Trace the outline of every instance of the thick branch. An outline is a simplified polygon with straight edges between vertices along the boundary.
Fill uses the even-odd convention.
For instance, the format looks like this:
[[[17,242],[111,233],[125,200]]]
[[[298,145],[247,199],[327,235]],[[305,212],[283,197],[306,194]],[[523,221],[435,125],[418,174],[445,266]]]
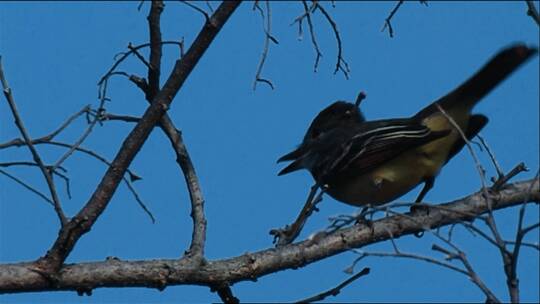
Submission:
[[[278,248],[273,248],[224,260],[211,261],[203,265],[195,265],[185,259],[173,260],[123,261],[112,260],[103,262],[96,262],[65,265],[59,273],[55,287],[31,269],[32,263],[5,264],[0,266],[0,293],[55,290],[77,290],[82,286],[91,289],[99,287],[164,287],[170,285],[190,284],[212,286],[219,286],[225,282],[232,284],[240,281],[253,280],[265,275],[283,270],[301,267],[348,250],[387,240],[423,231],[424,227],[435,228],[473,219],[489,210],[483,197],[483,192],[479,191],[471,196],[441,205],[441,208],[431,208],[429,214],[419,212],[393,216],[374,221],[371,226],[359,225],[333,232],[314,241],[308,240]],[[519,205],[524,201],[540,202],[539,179],[533,179],[507,185],[498,192],[489,195],[493,201],[492,210]]]
[[[105,210],[129,165],[148,137],[153,128],[159,121],[170,105],[174,97],[211,43],[228,19],[239,5],[239,2],[223,2],[203,28],[185,55],[181,59],[177,60],[172,72],[163,88],[156,96],[140,120],[124,141],[118,153],[91,197],[82,210],[66,225],[61,230],[58,237],[53,246],[40,261],[43,268],[53,270],[59,270],[61,266],[81,236],[88,232],[99,216]]]

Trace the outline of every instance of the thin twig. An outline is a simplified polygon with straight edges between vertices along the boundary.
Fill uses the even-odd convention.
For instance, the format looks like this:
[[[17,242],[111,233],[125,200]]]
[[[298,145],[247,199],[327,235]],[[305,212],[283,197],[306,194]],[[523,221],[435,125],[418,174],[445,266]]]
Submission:
[[[16,177],[5,171],[1,169],[0,168],[0,173],[6,176],[14,181],[24,187],[28,190],[42,198],[52,206],[54,207],[54,205],[53,201],[44,194],[38,190],[34,188],[27,183]]]
[[[505,174],[504,174],[497,179],[491,188],[494,190],[498,190],[499,189],[507,183],[508,181],[519,173],[529,171],[523,162],[521,162],[512,169],[509,173]]]
[[[342,52],[342,43],[340,35],[338,30],[337,25],[329,14],[322,5],[318,4],[316,8],[322,12],[326,19],[330,24],[333,30],[337,43],[337,48],[338,50],[336,66],[334,72],[335,75],[338,71],[342,71],[346,79],[349,79],[349,75],[350,70],[348,64],[343,57]]]
[[[48,272],[57,272],[60,268],[82,235],[88,232],[101,214],[105,210],[127,169],[143,145],[170,105],[180,89],[203,55],[229,18],[239,6],[240,2],[224,1],[200,31],[184,57],[176,62],[169,77],[152,103],[147,109],[139,122],[123,141],[121,147],[111,165],[107,170],[96,189],[85,205],[63,230],[61,229],[53,246],[49,249],[44,257],[36,263]]]
[[[509,290],[510,296],[512,303],[519,303],[519,282],[517,276],[517,264],[520,251],[523,239],[526,233],[538,227],[540,223],[537,223],[526,228],[523,228],[523,224],[526,208],[526,204],[521,204],[518,214],[518,222],[514,244],[513,249],[511,254],[507,254],[503,256],[503,260],[505,263],[505,273],[507,277],[507,286]],[[508,261],[508,265],[506,264]]]
[[[24,140],[32,155],[34,160],[38,165],[47,183],[54,206],[54,210],[59,218],[62,228],[67,223],[67,219],[62,209],[60,201],[50,171],[45,166],[39,154],[34,146],[30,137],[25,127],[19,114],[10,88],[5,77],[1,60],[1,55],[0,58],[0,80],[2,84],[4,94],[15,121],[15,123],[24,139]]]
[[[137,10],[140,11],[144,3],[144,0],[140,0],[140,1],[137,7]]]
[[[467,228],[468,230],[473,232],[479,235],[493,245],[498,248],[498,243],[492,238],[483,231],[472,224],[467,222],[461,222],[460,224]]]
[[[140,121],[140,117],[138,117],[127,115],[120,115],[109,113],[99,113],[99,119],[101,122],[108,121],[121,121],[125,122],[136,123]]]
[[[205,22],[208,22],[209,18],[210,18],[207,12],[197,6],[196,5],[189,2],[185,0],[180,0],[180,2],[186,5],[200,13],[205,17]],[[207,3],[208,5],[208,2]]]
[[[459,259],[466,268],[468,272],[468,275],[473,282],[474,283],[482,290],[487,297],[487,301],[485,302],[495,303],[499,303],[501,302],[493,293],[482,281],[473,269],[471,265],[466,257],[464,252],[460,251],[459,252]]]
[[[155,219],[151,212],[144,203],[137,192],[133,186],[129,181],[133,182],[142,179],[141,177],[133,172],[129,169],[126,170],[129,175],[129,180],[125,177],[123,177],[123,180],[137,202],[142,208],[149,216],[152,222],[155,223]],[[111,162],[106,159],[95,152],[91,150],[81,147],[77,147],[75,150],[83,153],[95,158],[108,166],[111,166]],[[44,142],[39,144],[48,144],[63,147],[69,148],[72,146],[65,143],[52,141],[50,142]]]
[[[366,257],[372,256],[377,257],[388,257],[407,258],[419,260],[444,267],[466,275],[468,275],[467,271],[451,264],[446,262],[441,261],[437,259],[427,256],[420,255],[412,253],[407,253],[400,251],[399,253],[393,252],[368,252],[360,250],[351,250],[360,255],[347,270],[354,267],[357,263]]]
[[[391,24],[391,20],[395,14],[398,10],[401,5],[402,5],[404,1],[402,0],[400,0],[392,10],[389,15],[385,20],[384,24],[381,30],[381,32],[385,32],[384,31],[387,27],[388,29],[390,37],[391,38],[393,38],[394,34],[394,32]]]
[[[534,1],[530,0],[526,0],[525,2],[526,2],[528,8],[527,11],[527,15],[528,15],[536,22],[539,27],[540,25],[540,16],[538,12],[538,11],[534,5]]]
[[[211,13],[215,12],[214,11],[214,9],[211,4],[210,1],[206,0],[205,2],[207,6]]]
[[[134,196],[135,199],[139,205],[150,218],[153,225],[156,221],[156,220],[152,213],[147,207],[146,205],[142,200],[134,188],[129,180],[125,177],[123,177],[123,180],[130,191]]]
[[[150,70],[154,69],[148,61],[147,62],[143,55],[139,53],[137,49],[135,48],[134,47],[130,41],[128,44],[128,48],[143,64]],[[154,1],[151,2],[154,3]]]
[[[366,267],[359,272],[355,274],[335,287],[333,288],[313,296],[295,302],[298,303],[309,303],[317,301],[321,301],[330,296],[337,296],[343,288],[350,284],[359,278],[366,275],[370,273],[370,268]]]
[[[269,80],[264,78],[263,79],[261,75],[264,64],[268,54],[270,42],[271,41],[276,44],[279,42],[271,35],[271,15],[270,4],[268,0],[266,0],[265,2],[266,12],[266,16],[262,8],[261,9],[257,2],[254,3],[254,9],[256,9],[260,12],[262,20],[265,36],[263,50],[256,72],[255,79],[253,85],[253,90],[255,90],[258,82],[266,83],[268,85],[274,90],[274,84]],[[266,20],[266,25],[264,24]]]
[[[536,251],[540,251],[540,244],[538,243],[521,242],[520,245],[525,247],[529,247],[538,250]],[[514,241],[505,241],[505,244],[515,245],[517,243]]]
[[[33,145],[37,144],[41,142],[45,142],[53,140],[55,137],[63,131],[77,118],[83,114],[90,112],[90,107],[88,104],[79,111],[72,115],[54,131],[46,135],[36,139],[31,140]],[[20,138],[16,138],[0,145],[0,149],[8,148],[14,146],[20,147],[27,144]]]
[[[465,267],[472,282],[480,288],[483,293],[487,296],[487,301],[491,303],[500,303],[500,301],[495,295],[485,284],[477,274],[468,260],[464,251],[463,251],[448,239],[441,236],[438,232],[434,232],[431,229],[432,234],[440,240],[449,246],[453,248],[455,252],[451,252],[437,245],[436,244],[432,246],[432,250],[442,252],[446,254],[448,260],[458,259]]]
[[[83,133],[75,143],[73,143],[67,152],[59,158],[56,162],[52,167],[52,169],[55,169],[59,167],[65,160],[71,156],[90,134],[93,130],[94,127],[98,121],[96,118],[95,120],[91,122]]]
[[[115,62],[114,63],[108,71],[102,76],[98,82],[98,85],[100,85],[109,77],[111,73],[115,71],[118,66],[126,59],[131,55],[134,54],[132,50],[131,50],[127,52],[123,52],[117,55],[122,55],[118,58],[115,58]],[[176,45],[180,47],[184,47],[182,42],[172,41],[164,41],[160,43],[163,45]],[[147,43],[139,45],[135,46],[131,46],[133,50],[137,50],[142,49],[140,48],[150,47],[151,43]],[[119,56],[114,56],[117,57]]]
[[[436,104],[438,109],[454,128],[459,134],[464,141],[472,157],[478,172],[479,173],[482,186],[482,189],[484,193],[485,199],[489,209],[491,210],[491,201],[489,197],[488,189],[486,183],[485,170],[481,164],[479,159],[471,145],[470,142],[459,125],[455,122],[453,118],[447,114],[445,110],[438,104]]]
[[[314,28],[311,16],[312,12],[316,9],[317,1],[313,1],[312,7],[308,7],[308,6],[305,0],[301,0],[304,8],[304,13],[300,16],[295,19],[291,25],[298,22],[299,32],[299,38],[301,41],[302,33],[302,23],[304,18],[306,18],[308,25],[312,44],[314,49],[316,53],[316,56],[314,64],[314,72],[317,72],[318,67],[322,53],[320,50],[318,43],[316,39]]]
[[[273,229],[269,233],[275,237],[273,241],[276,245],[276,247],[280,247],[291,243],[297,238],[310,215],[316,210],[316,205],[322,201],[322,196],[325,192],[326,188],[324,187],[320,187],[318,183],[317,183],[311,187],[311,188],[306,201],[301,211],[292,225],[287,225],[283,228]],[[316,196],[318,188],[321,188],[319,194]]]
[[[494,154],[488,145],[485,139],[479,134],[475,135],[478,137],[481,143],[486,150],[496,170],[498,177],[499,181],[504,175],[503,171],[498,163]]]
[[[52,166],[45,166],[48,171],[49,169],[52,174],[57,176],[61,178],[65,181],[66,185],[66,190],[68,198],[71,199],[70,182],[69,178],[65,175],[57,171],[59,170],[57,169],[67,172],[66,168],[60,167],[54,170],[53,171]],[[40,168],[38,164],[34,162],[22,161],[13,161],[15,162],[10,162],[0,163],[0,167],[21,166],[28,166]]]

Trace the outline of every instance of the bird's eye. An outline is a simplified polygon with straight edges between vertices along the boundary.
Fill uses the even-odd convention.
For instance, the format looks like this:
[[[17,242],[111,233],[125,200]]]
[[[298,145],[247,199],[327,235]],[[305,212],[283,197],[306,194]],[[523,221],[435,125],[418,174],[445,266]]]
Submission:
[[[345,116],[347,116],[351,115],[351,111],[350,110],[346,110],[348,111],[345,111]]]

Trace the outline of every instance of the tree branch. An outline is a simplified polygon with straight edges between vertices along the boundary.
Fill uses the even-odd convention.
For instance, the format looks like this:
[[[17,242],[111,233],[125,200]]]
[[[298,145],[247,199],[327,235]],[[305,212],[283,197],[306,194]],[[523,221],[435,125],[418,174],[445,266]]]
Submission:
[[[309,303],[317,301],[321,301],[330,296],[337,296],[343,288],[350,284],[359,278],[366,275],[370,273],[370,268],[365,267],[367,268],[364,268],[359,272],[355,274],[335,287],[331,289],[318,294],[314,296],[297,301],[297,303]]]
[[[191,207],[191,215],[193,222],[192,240],[189,249],[185,253],[187,257],[194,258],[195,263],[202,263],[204,255],[204,248],[206,237],[206,219],[204,213],[204,201],[200,185],[195,169],[183,140],[181,133],[175,126],[169,116],[165,112],[160,121],[160,127],[165,134],[169,139],[172,147],[176,154],[176,160],[180,167],[183,173],[190,197]],[[152,3],[151,11],[148,17],[149,22],[151,47],[150,56],[150,62],[151,66],[148,72],[149,79],[156,78],[150,81],[149,90],[145,92],[147,101],[151,103],[159,89],[159,75],[161,67],[161,45],[160,17],[164,5],[160,0]],[[197,9],[199,8],[185,1],[181,2],[193,8]],[[206,23],[210,20],[208,14],[202,11],[205,16]]]
[[[337,55],[337,60],[334,72],[335,75],[338,71],[342,71],[346,79],[350,78],[348,75],[350,71],[348,64],[343,57],[342,52],[342,44],[341,37],[337,28],[337,25],[330,15],[323,6],[317,3],[316,8],[320,10],[330,24],[334,33],[337,43],[338,54]]]
[[[31,291],[62,290],[76,290],[83,286],[91,289],[101,287],[163,287],[171,285],[193,284],[211,286],[219,286],[224,282],[231,284],[241,281],[254,280],[265,275],[286,269],[297,268],[346,251],[393,238],[397,238],[423,231],[425,227],[436,228],[464,221],[469,221],[489,211],[483,196],[483,190],[467,197],[448,203],[442,204],[442,208],[431,208],[429,214],[419,212],[393,216],[374,221],[371,226],[357,225],[336,231],[320,238],[315,242],[308,240],[278,248],[272,248],[228,259],[210,261],[203,265],[195,265],[186,259],[170,260],[116,261],[93,262],[65,265],[59,273],[55,285],[51,285],[48,281],[31,269],[33,265],[29,263],[20,263],[0,265],[0,293],[11,293]],[[490,194],[493,201],[492,209],[496,210],[522,204],[525,200],[540,203],[540,190],[538,178],[505,185],[500,191]]]
[[[166,82],[133,130],[129,134],[122,144],[121,148],[88,202],[76,216],[62,228],[54,244],[44,257],[38,261],[38,266],[48,271],[58,271],[78,240],[83,234],[87,233],[100,215],[105,210],[127,169],[155,126],[169,107],[174,97],[198,62],[228,19],[241,2],[223,2],[204,26],[187,52],[181,59],[177,60],[171,74]]]
[[[391,24],[391,20],[400,7],[403,3],[405,1],[401,0],[399,1],[398,1],[396,5],[392,10],[388,16],[385,20],[383,27],[381,30],[382,33],[387,27],[388,29],[388,30],[390,38],[393,38],[394,34],[393,29]]]
[[[15,123],[24,139],[24,141],[28,147],[33,157],[34,162],[38,165],[44,177],[50,192],[52,202],[53,202],[54,209],[60,221],[61,226],[64,227],[68,221],[62,209],[61,205],[51,173],[45,166],[39,154],[33,144],[29,134],[26,129],[18,112],[11,90],[5,77],[0,56],[0,81],[2,85],[4,94],[15,121]]]
[[[161,68],[162,46],[162,42],[160,25],[161,13],[163,12],[164,6],[163,1],[152,1],[150,12],[147,18],[149,27],[150,45],[150,58],[149,56],[150,65],[148,71],[148,90],[144,93],[146,93],[147,100],[152,100],[156,95],[160,88],[160,74]]]
[[[534,5],[534,2],[531,0],[527,0],[525,1],[526,3],[528,8],[527,11],[527,15],[528,15],[536,22],[539,27],[540,25],[540,16],[538,12],[538,11]]]
[[[261,15],[265,37],[263,49],[259,63],[256,72],[255,79],[253,85],[253,90],[255,90],[258,82],[266,83],[268,85],[273,89],[274,89],[273,83],[269,79],[262,78],[261,73],[268,54],[270,42],[271,41],[276,44],[279,42],[271,35],[271,12],[269,0],[265,1],[265,2],[266,12],[266,16],[262,8],[258,5],[258,1],[255,2],[253,8],[259,11]],[[264,24],[266,20],[266,25]]]

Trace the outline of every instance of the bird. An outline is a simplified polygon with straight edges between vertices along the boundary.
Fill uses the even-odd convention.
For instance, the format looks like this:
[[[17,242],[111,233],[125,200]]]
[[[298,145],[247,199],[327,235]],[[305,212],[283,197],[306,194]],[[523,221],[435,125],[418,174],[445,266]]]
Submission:
[[[278,159],[278,162],[293,161],[277,174],[282,175],[306,168],[313,177],[317,186],[325,186],[325,192],[338,201],[355,206],[374,206],[386,204],[404,195],[420,184],[424,184],[415,202],[419,204],[433,187],[437,176],[444,165],[450,161],[461,149],[485,127],[489,120],[485,115],[471,113],[474,106],[511,74],[529,59],[538,53],[538,49],[524,44],[515,44],[500,51],[494,56],[471,77],[449,93],[431,103],[411,117],[367,121],[359,108],[360,102],[366,95],[360,95],[355,104],[338,100],[320,112],[311,123],[300,145],[294,150]]]

